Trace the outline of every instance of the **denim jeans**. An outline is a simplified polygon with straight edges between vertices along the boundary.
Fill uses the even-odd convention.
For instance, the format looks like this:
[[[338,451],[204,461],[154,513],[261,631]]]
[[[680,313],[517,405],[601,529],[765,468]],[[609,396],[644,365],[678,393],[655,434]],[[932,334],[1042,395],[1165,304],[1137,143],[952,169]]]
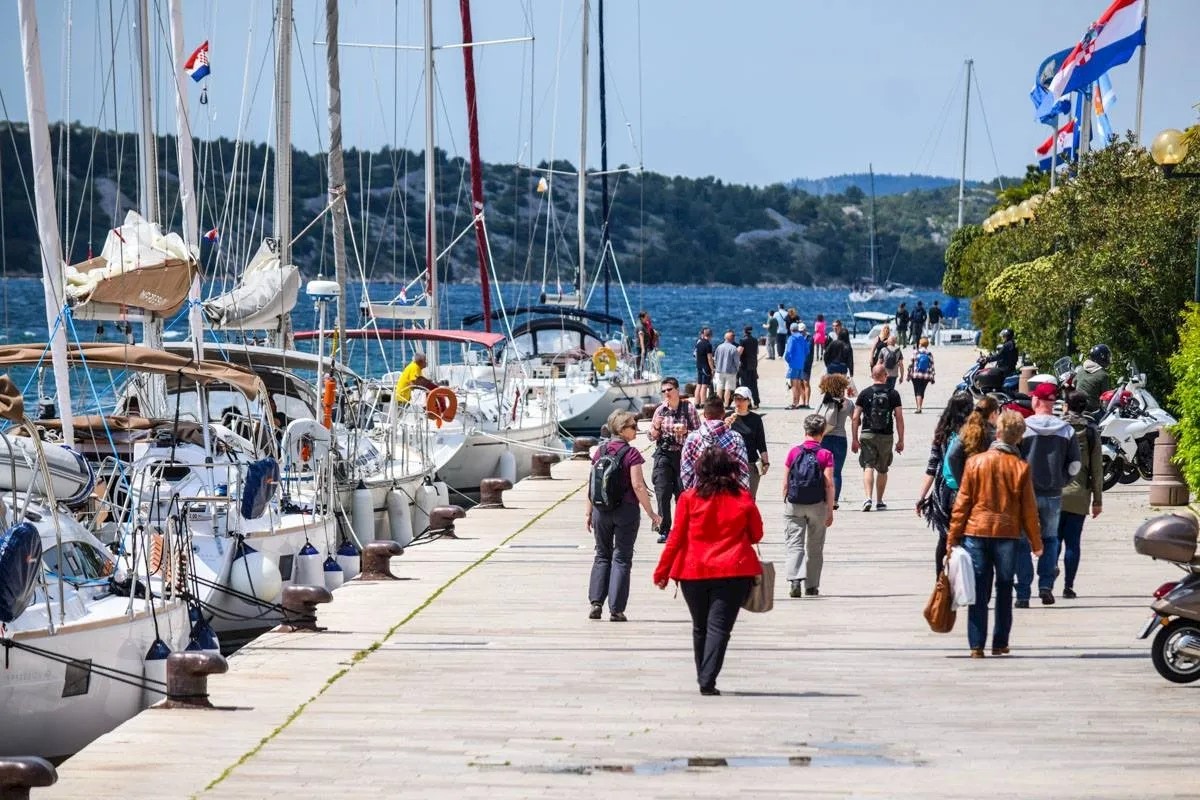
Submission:
[[[1052,591],[1054,587],[1059,548],[1058,530],[1061,507],[1061,496],[1039,496],[1036,498],[1043,548],[1043,552],[1037,561],[1038,590]],[[1030,600],[1034,572],[1031,547],[1027,537],[1022,535],[1018,548],[1016,569],[1017,575],[1016,595],[1018,600]]]
[[[993,633],[993,648],[1008,647],[1012,621],[1013,581],[1019,539],[965,536],[963,545],[971,557],[975,576],[976,592],[975,602],[968,608],[968,641],[971,649],[983,649],[986,644],[988,628],[988,605],[992,595],[993,581],[995,588],[995,627]]]
[[[1069,512],[1063,511],[1060,518],[1058,533],[1063,552],[1063,558],[1065,570],[1064,587],[1073,588],[1080,561],[1081,551],[1081,537],[1086,516]]]
[[[846,436],[840,436],[826,435],[821,442],[821,446],[830,451],[834,458],[835,503],[839,502],[842,485],[842,471],[847,456],[848,444]]]

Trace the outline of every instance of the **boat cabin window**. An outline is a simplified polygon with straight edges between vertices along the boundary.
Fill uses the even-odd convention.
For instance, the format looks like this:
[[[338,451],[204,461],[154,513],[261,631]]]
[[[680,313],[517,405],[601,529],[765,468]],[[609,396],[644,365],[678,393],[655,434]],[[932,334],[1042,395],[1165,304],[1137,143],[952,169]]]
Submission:
[[[83,541],[67,541],[46,550],[43,555],[44,562],[53,573],[73,582],[83,582],[106,579],[113,573],[113,565],[103,552],[90,543]]]

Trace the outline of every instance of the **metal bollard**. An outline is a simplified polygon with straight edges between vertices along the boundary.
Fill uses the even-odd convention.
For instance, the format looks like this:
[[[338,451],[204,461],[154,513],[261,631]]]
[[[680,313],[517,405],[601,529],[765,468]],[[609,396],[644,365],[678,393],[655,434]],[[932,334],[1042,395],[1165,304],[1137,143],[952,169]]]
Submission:
[[[167,659],[166,670],[166,683],[167,695],[165,699],[157,703],[152,707],[163,709],[186,708],[214,708],[207,693],[207,676],[217,674],[225,674],[228,670],[228,663],[224,657],[216,653],[200,651],[173,652]]]
[[[475,508],[504,508],[503,499],[503,492],[513,488],[512,482],[506,478],[494,477],[481,480],[480,488],[480,501]]]
[[[429,516],[429,524],[430,532],[444,537],[455,538],[455,529],[454,524],[455,520],[465,517],[466,512],[461,506],[453,505],[439,506],[432,509]]]
[[[1153,473],[1149,493],[1149,503],[1153,506],[1187,506],[1190,498],[1189,490],[1178,467],[1173,461],[1178,442],[1169,429],[1164,428],[1160,430],[1154,446]]]
[[[559,462],[560,458],[557,454],[551,453],[535,453],[532,458],[532,470],[530,478],[537,480],[549,480],[553,479],[551,472],[552,465]]]
[[[656,404],[643,404],[640,414],[640,419],[651,420],[658,407]]]
[[[0,758],[0,800],[28,800],[31,788],[52,786],[57,780],[57,771],[51,763],[43,758],[32,756]]]
[[[696,388],[696,384],[693,382],[687,382],[684,386],[683,391],[681,396],[684,397],[690,398],[694,397]]]
[[[590,449],[598,445],[598,438],[578,436],[573,439],[573,445],[572,456],[573,460],[589,460],[590,456]]]
[[[312,631],[326,630],[317,625],[317,605],[332,602],[334,595],[325,587],[298,585],[291,585],[282,590],[282,604],[284,611],[284,622],[274,630],[283,632]]]
[[[375,541],[366,545],[361,556],[361,572],[354,580],[361,581],[399,580],[390,570],[390,562],[392,558],[404,554],[404,549],[395,541]]]

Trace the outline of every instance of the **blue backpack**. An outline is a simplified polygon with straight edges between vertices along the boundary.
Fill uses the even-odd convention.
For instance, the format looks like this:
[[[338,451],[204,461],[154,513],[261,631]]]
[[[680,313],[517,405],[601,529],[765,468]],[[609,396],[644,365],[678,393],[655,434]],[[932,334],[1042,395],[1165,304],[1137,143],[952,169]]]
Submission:
[[[942,478],[947,487],[956,491],[959,487],[958,482],[954,477],[948,457],[952,446],[956,441],[958,437],[957,433],[952,433],[945,444],[941,470]]]
[[[933,369],[933,362],[932,355],[927,351],[922,351],[917,354],[915,365],[915,372],[928,374]]]
[[[826,487],[823,473],[817,458],[817,449],[804,447],[789,469],[787,485],[787,502],[794,504],[813,504],[823,502],[826,497]]]

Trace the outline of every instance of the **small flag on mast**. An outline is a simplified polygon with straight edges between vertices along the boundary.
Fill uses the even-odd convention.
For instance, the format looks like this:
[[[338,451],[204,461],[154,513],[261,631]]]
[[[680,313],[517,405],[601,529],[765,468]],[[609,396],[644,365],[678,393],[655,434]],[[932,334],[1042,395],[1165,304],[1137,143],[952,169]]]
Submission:
[[[195,82],[199,82],[205,78],[210,74],[209,59],[209,42],[206,40],[198,47],[186,61],[184,66],[187,73]]]
[[[214,228],[207,231],[203,234],[203,238],[208,241],[213,242],[219,241],[220,235],[218,229]]]

